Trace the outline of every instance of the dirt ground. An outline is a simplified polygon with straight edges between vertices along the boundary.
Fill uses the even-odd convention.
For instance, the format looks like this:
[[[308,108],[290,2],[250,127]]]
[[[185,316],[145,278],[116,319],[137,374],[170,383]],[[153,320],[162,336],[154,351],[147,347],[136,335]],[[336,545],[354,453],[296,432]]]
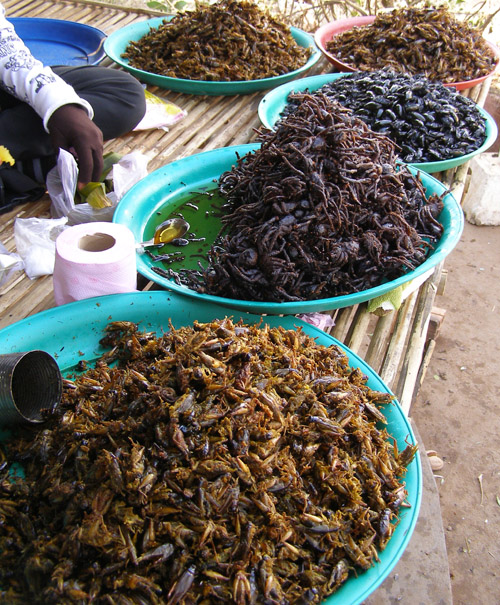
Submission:
[[[444,295],[436,298],[436,305],[446,310],[433,355],[420,393],[410,412],[427,450],[435,450],[444,462],[444,467],[435,473],[440,496],[441,510],[448,554],[454,605],[500,604],[500,371],[500,227],[476,226],[466,223],[461,241],[444,263],[448,273]]]

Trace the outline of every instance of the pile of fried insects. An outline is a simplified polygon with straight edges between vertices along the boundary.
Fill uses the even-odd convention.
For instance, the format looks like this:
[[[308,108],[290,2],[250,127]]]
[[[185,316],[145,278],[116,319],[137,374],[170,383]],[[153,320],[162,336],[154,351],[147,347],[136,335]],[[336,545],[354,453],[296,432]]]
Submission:
[[[245,0],[220,0],[212,4],[199,4],[196,9],[176,14],[170,21],[165,20],[157,27],[153,27],[140,39],[129,43],[123,55],[134,68],[168,77],[206,81],[246,81],[284,75],[305,65],[312,52],[296,43],[289,27],[258,7],[256,3]]]
[[[406,486],[401,480],[417,448],[409,445],[401,452],[383,427],[385,418],[379,408],[391,403],[391,395],[371,390],[360,368],[350,368],[344,352],[336,346],[323,347],[304,332],[261,324],[249,325],[226,318],[170,330],[160,336],[138,331],[138,325],[122,321],[109,324],[101,343],[107,350],[92,367],[81,361],[79,371],[66,378],[62,404],[47,417],[43,430],[31,432],[24,428],[4,445],[0,501],[0,601],[6,603],[97,603],[102,604],[319,603],[353,574],[370,567],[390,539],[401,507],[408,506]],[[13,465],[23,467],[24,477],[12,472]]]
[[[221,175],[218,182],[219,190],[225,199],[221,233],[207,254],[207,262],[198,269],[181,269],[170,274],[176,282],[201,293],[236,299],[281,302],[321,299],[364,291],[401,276],[424,262],[443,233],[443,227],[438,218],[444,206],[442,196],[432,194],[427,196],[420,177],[398,162],[396,144],[383,134],[374,132],[348,109],[319,91],[313,93],[295,93],[299,104],[294,112],[279,121],[274,131],[263,130],[260,135],[261,147],[239,159],[237,165]]]
[[[349,109],[375,132],[385,134],[398,145],[401,160],[407,163],[439,161],[472,153],[484,144],[487,136],[486,119],[476,103],[453,88],[429,80],[423,76],[413,76],[384,69],[371,72],[359,72],[348,74],[322,86],[319,91]],[[289,95],[282,116],[294,111],[300,99],[293,92]]]
[[[478,28],[472,27],[468,22],[459,20],[445,6],[437,7],[426,6],[422,8],[398,8],[390,11],[379,13],[371,24],[353,28],[334,36],[326,45],[327,51],[339,60],[357,70],[368,71],[389,67],[395,71],[424,76],[433,81],[451,84],[483,77],[493,72],[498,64],[498,59]]]

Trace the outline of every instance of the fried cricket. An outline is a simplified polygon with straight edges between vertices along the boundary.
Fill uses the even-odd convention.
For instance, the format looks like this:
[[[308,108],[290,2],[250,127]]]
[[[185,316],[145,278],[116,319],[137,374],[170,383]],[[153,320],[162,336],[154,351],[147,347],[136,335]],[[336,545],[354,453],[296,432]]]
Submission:
[[[279,76],[300,68],[307,62],[311,51],[296,44],[288,26],[263,11],[253,1],[223,0],[214,4],[201,6],[193,10],[177,14],[170,20],[151,30],[136,42],[130,42],[123,55],[133,67],[152,73],[175,78],[206,81],[246,81]]]
[[[91,368],[65,382],[63,402],[40,433],[19,434],[7,444],[0,489],[0,601],[11,603],[185,604],[232,603],[317,603],[336,590],[354,572],[370,568],[390,538],[407,495],[403,477],[416,449],[410,445],[400,452],[386,432],[380,406],[391,402],[390,394],[370,390],[360,369],[350,368],[345,354],[336,346],[322,347],[302,331],[234,323],[229,318],[172,330],[161,336],[138,332],[136,325],[125,322],[110,324],[103,342],[110,350]],[[24,479],[9,472],[14,462],[24,466]]]

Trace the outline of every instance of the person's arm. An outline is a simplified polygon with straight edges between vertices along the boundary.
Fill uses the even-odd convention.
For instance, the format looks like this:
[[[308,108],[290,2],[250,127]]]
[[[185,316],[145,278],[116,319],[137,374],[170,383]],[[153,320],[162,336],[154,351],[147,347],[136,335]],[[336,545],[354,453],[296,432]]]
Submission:
[[[93,110],[89,103],[79,97],[71,86],[67,84],[53,72],[51,68],[34,58],[30,51],[16,33],[14,27],[5,17],[5,8],[0,4],[0,80],[4,88],[11,94],[21,100],[28,103],[41,116],[45,128],[48,133],[48,121],[56,109],[67,104],[77,104],[86,110],[88,117],[93,118]]]
[[[87,101],[79,97],[73,88],[53,72],[51,68],[34,58],[30,51],[16,33],[14,27],[5,17],[4,7],[0,3],[0,83],[10,94],[29,104],[41,118],[45,129],[50,135],[54,146],[73,151],[79,160],[79,183],[84,184],[92,180],[98,181],[102,170],[102,133],[92,121],[93,109]]]

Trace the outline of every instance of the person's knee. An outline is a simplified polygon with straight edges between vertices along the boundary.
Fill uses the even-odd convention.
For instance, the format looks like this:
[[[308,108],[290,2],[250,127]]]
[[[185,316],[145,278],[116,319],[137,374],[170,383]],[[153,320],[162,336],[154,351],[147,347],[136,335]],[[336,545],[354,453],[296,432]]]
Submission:
[[[78,95],[90,103],[94,111],[94,122],[102,130],[104,139],[108,140],[122,135],[132,130],[144,116],[146,109],[145,93],[141,83],[132,75],[124,71],[107,67],[93,66],[84,66],[75,68],[59,67],[54,70],[68,83],[73,86]]]
[[[131,130],[141,121],[145,114],[146,110],[146,101],[144,88],[138,80],[130,74],[123,72],[118,72],[120,75],[120,83],[117,82],[123,95],[124,113],[122,117],[122,124],[124,129],[121,135]]]

